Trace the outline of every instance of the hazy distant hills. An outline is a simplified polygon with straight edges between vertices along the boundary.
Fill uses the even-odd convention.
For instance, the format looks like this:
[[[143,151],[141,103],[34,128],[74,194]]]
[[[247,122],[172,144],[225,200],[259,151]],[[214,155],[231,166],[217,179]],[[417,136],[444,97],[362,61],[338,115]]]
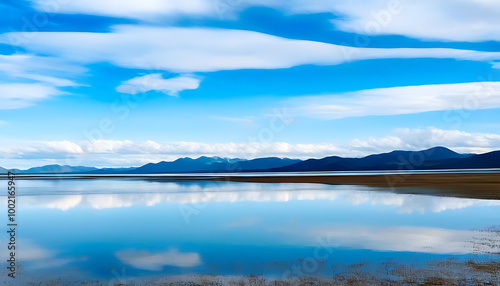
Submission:
[[[12,172],[20,174],[28,174],[61,173],[83,173],[99,169],[94,167],[75,166],[71,166],[63,165],[65,166],[57,165],[46,165],[46,166],[30,168],[31,169],[23,170],[15,169],[11,170]]]
[[[115,172],[113,173],[136,169],[135,167],[127,168],[105,168],[101,169],[93,167],[60,165],[55,164],[53,165],[49,165],[38,167],[34,167],[26,170],[14,169],[9,170],[17,174],[66,174],[77,173],[82,174],[91,173],[97,171],[105,173],[108,172]],[[8,172],[8,170],[4,168],[0,167],[0,174],[4,174]]]
[[[421,151],[394,151],[387,153],[370,155],[362,158],[346,158],[335,156],[327,157],[320,159],[309,159],[304,161],[296,159],[269,157],[249,160],[224,158],[218,157],[181,158],[171,162],[150,163],[140,167],[120,168],[109,168],[99,169],[94,167],[49,165],[47,166],[31,168],[27,170],[11,170],[19,174],[59,174],[63,173],[98,174],[148,174],[171,173],[223,173],[256,171],[263,172],[297,172],[320,171],[370,171],[395,170],[469,169],[488,168],[500,168],[500,151],[477,155],[473,154],[460,154],[444,147],[437,147]],[[0,173],[7,173],[6,169],[0,167]]]

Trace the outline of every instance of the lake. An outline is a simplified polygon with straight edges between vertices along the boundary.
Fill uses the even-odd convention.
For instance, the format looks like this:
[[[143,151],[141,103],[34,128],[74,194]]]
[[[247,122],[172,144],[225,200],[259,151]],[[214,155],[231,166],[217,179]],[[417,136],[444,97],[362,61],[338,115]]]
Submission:
[[[395,273],[380,271],[396,265],[420,269],[445,261],[449,263],[475,263],[498,261],[500,201],[392,193],[390,189],[353,186],[310,184],[278,184],[196,181],[176,182],[118,178],[114,179],[69,179],[17,180],[17,251],[18,275],[16,283],[43,281],[76,281],[97,280],[103,285],[147,281],[158,281],[167,277],[185,277],[195,274],[238,276],[254,275],[271,279],[284,279],[307,276],[324,279],[354,270],[353,265],[361,267],[364,274],[390,279]],[[1,225],[1,268],[6,272],[7,242],[7,206],[2,202],[0,213],[6,216]],[[6,200],[7,187],[1,196]]]

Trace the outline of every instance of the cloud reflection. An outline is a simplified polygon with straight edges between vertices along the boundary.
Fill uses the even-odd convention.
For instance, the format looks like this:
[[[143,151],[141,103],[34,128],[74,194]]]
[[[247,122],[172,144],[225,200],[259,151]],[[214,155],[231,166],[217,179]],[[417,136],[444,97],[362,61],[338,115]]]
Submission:
[[[479,206],[494,205],[500,205],[500,202],[492,200],[469,199],[449,197],[436,197],[424,195],[415,195],[397,194],[374,190],[369,192],[364,191],[345,193],[343,197],[354,205],[359,205],[367,203],[374,205],[397,206],[399,212],[409,214],[415,212],[425,213],[428,212],[439,212],[456,209],[460,209],[475,205]]]
[[[16,242],[17,246],[16,252],[17,256],[16,258],[18,263],[20,263],[26,267],[30,270],[46,269],[53,268],[62,267],[73,261],[80,259],[85,259],[85,257],[75,258],[57,258],[57,252],[40,246],[34,243],[30,240],[21,238]],[[10,250],[6,247],[0,249],[0,257],[5,257],[6,258],[10,257]]]
[[[387,192],[387,189],[365,187],[367,186],[334,186],[315,184],[270,184],[234,183],[156,183],[152,185],[141,182],[129,182],[134,188],[134,183],[138,183],[135,193],[128,189],[121,193],[101,194],[82,192],[86,187],[80,186],[76,195],[59,195],[43,196],[29,196],[23,197],[23,206],[57,209],[64,211],[77,207],[89,207],[95,209],[119,208],[137,206],[153,206],[159,204],[191,204],[239,202],[275,202],[327,200],[331,201],[336,200],[350,203],[355,206],[366,204],[395,207],[399,213],[408,214],[415,212],[425,213],[430,212],[438,212],[475,206],[500,205],[499,201],[489,200],[468,199],[448,197],[438,197],[423,195],[397,194]],[[60,188],[67,188],[65,185]]]
[[[165,266],[188,267],[193,267],[201,264],[200,254],[196,253],[184,253],[174,249],[163,252],[152,253],[144,250],[121,250],[115,252],[115,256],[124,263],[139,269],[155,271],[160,271]]]
[[[312,245],[317,244],[317,237],[327,238],[323,242],[324,246],[335,247],[341,247],[357,249],[365,249],[381,251],[389,251],[412,252],[440,254],[493,254],[498,253],[500,242],[500,237],[498,231],[459,230],[425,227],[397,226],[393,227],[371,226],[332,226],[327,228],[311,228],[305,236],[294,232],[291,229],[288,233],[301,237]],[[303,240],[300,244],[304,244]]]

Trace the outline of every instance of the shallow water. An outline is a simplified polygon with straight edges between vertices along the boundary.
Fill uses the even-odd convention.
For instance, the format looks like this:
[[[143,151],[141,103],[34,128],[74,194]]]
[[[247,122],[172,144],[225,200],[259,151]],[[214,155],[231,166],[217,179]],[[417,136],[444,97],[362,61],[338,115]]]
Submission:
[[[74,280],[98,279],[112,284],[117,281],[185,274],[246,275],[253,274],[267,277],[284,278],[305,275],[329,277],[338,269],[332,265],[391,261],[417,266],[432,260],[450,258],[459,259],[495,260],[499,251],[500,240],[497,229],[500,213],[500,201],[394,194],[388,189],[359,186],[335,186],[315,184],[273,184],[218,182],[167,182],[121,179],[81,179],[77,180],[18,180],[17,208],[18,280],[32,282],[51,279]],[[1,225],[0,256],[7,257],[6,218]],[[1,203],[0,212],[7,218],[6,203]],[[6,200],[6,186],[1,199]],[[5,261],[0,266],[5,270]]]

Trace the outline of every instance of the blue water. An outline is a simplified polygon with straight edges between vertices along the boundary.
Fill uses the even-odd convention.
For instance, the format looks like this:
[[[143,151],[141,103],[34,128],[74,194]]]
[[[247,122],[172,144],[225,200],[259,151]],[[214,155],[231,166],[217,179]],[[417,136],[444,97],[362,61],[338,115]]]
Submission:
[[[465,259],[472,257],[489,258],[497,251],[499,239],[486,231],[480,231],[499,224],[500,201],[395,194],[386,189],[357,186],[335,186],[315,184],[273,184],[218,182],[163,182],[143,180],[109,179],[45,180],[18,180],[17,218],[18,222],[18,263],[22,266],[20,276],[27,281],[37,281],[45,279],[70,279],[75,280],[98,279],[111,282],[118,277],[150,277],[200,273],[234,275],[256,274],[271,277],[285,277],[304,274],[327,277],[333,273],[331,265],[393,260],[403,263],[422,263],[429,260],[450,257]],[[1,221],[0,248],[1,262],[6,256],[6,219]],[[0,214],[7,216],[6,204],[2,203]],[[6,200],[6,187],[1,200]],[[493,242],[485,245],[485,239]]]

